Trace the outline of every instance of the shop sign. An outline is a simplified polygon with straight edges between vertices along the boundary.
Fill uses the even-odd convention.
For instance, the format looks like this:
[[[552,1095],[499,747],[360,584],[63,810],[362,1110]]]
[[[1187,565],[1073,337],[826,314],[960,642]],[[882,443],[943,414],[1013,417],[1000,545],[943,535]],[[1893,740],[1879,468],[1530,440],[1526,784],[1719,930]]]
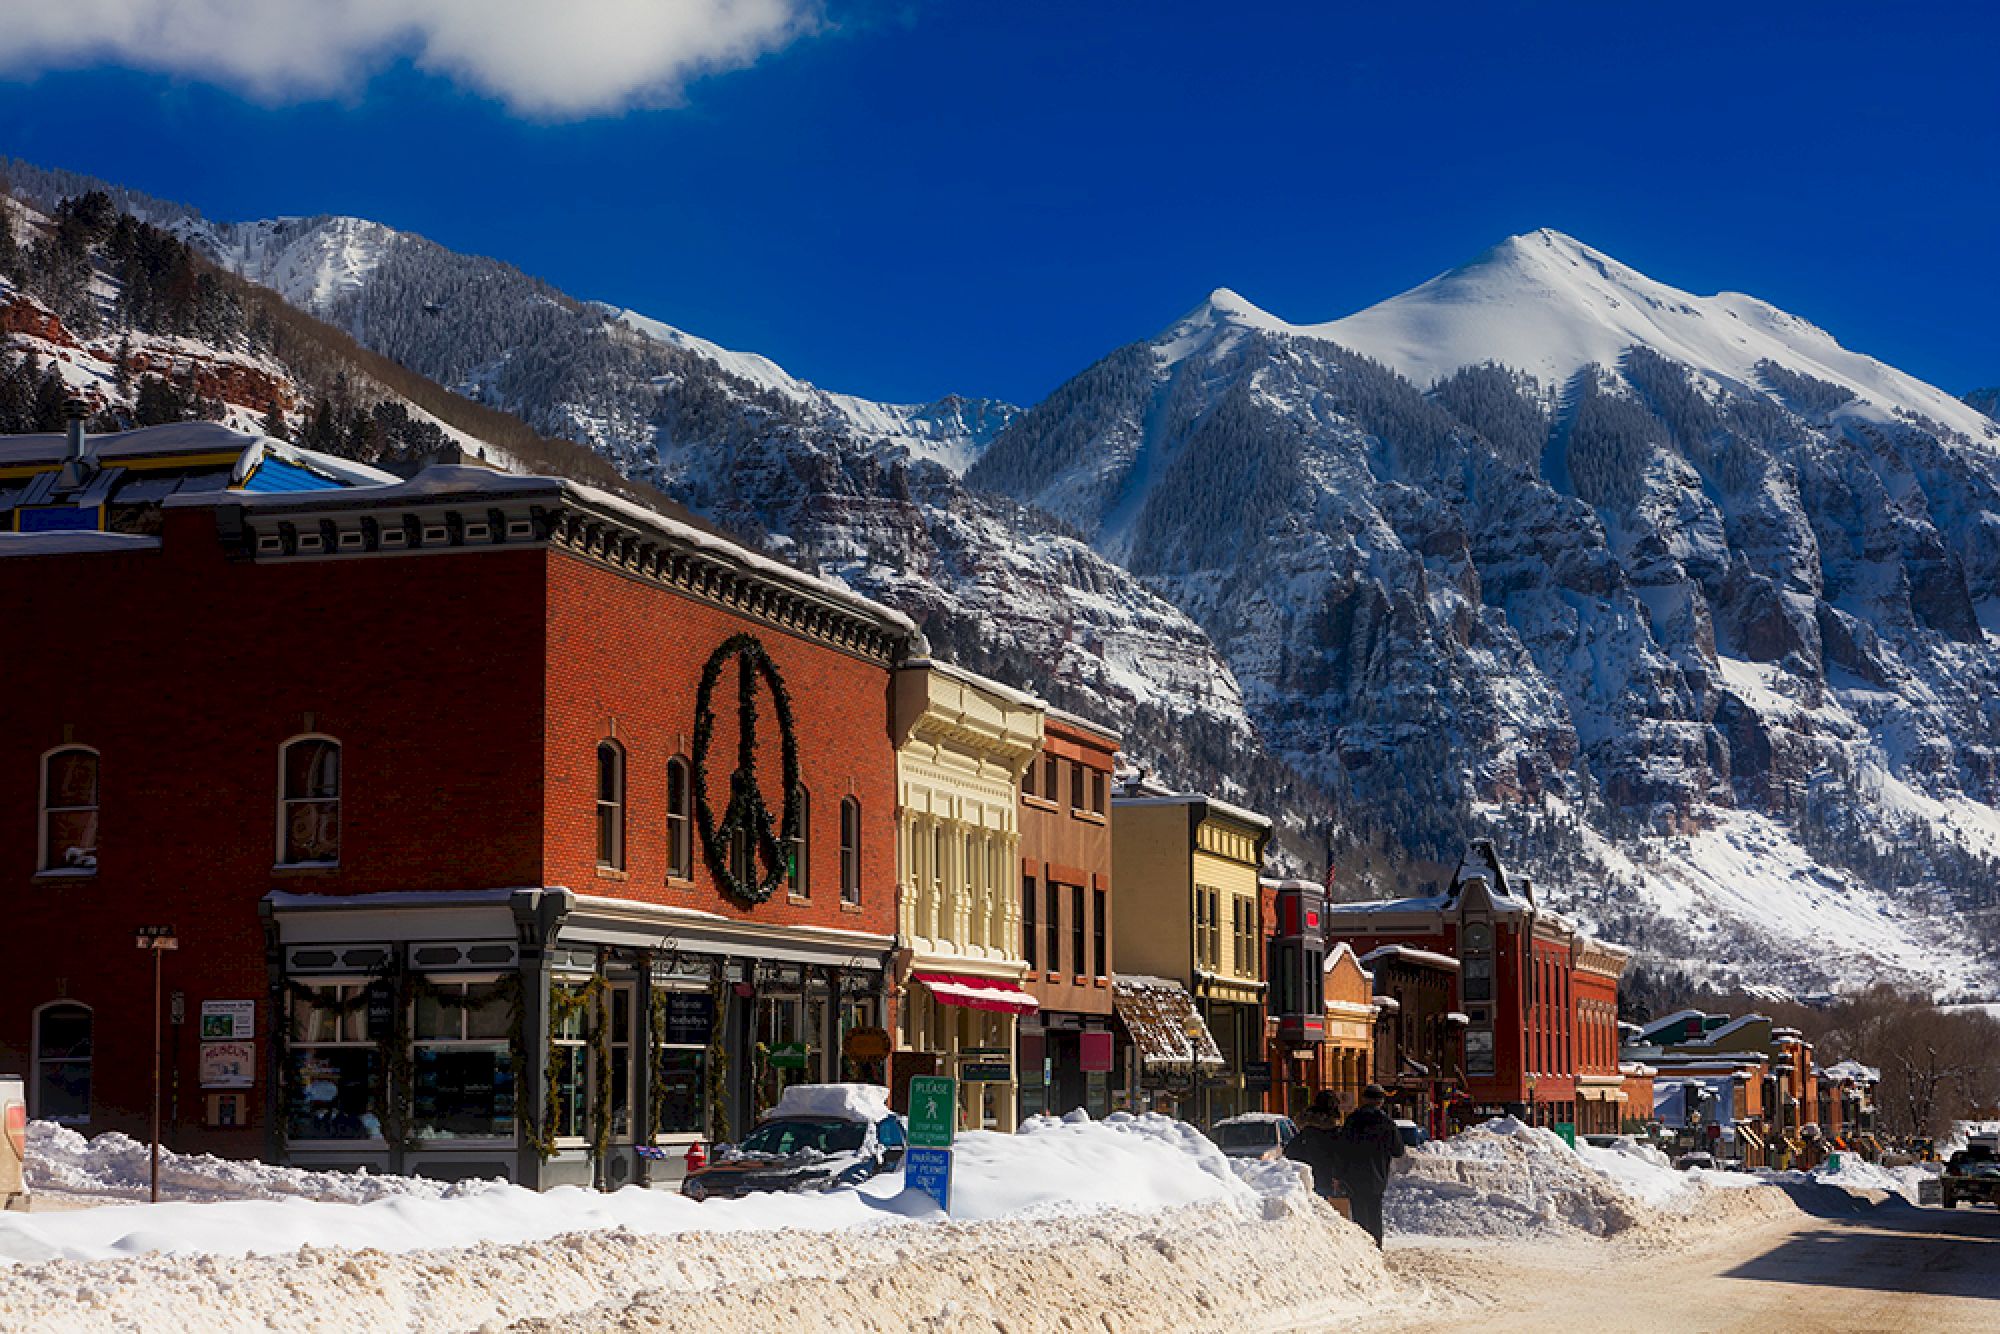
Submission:
[[[1085,1031],[1079,1035],[1079,1062],[1081,1071],[1085,1073],[1108,1073],[1114,1069],[1113,1052],[1113,1034],[1107,1031]]]
[[[808,1049],[805,1044],[793,1042],[779,1045],[771,1048],[768,1055],[768,1065],[775,1069],[805,1069],[808,1063]]]
[[[909,1137],[911,1145],[920,1148],[949,1148],[954,1141],[956,1122],[956,1080],[947,1076],[914,1076],[909,1082]]]
[[[965,1048],[959,1054],[958,1078],[967,1083],[1010,1083],[1013,1078],[1012,1052],[1006,1048]]]
[[[368,1040],[379,1043],[389,1040],[393,1034],[395,1011],[395,991],[387,980],[378,980],[369,984],[367,991],[366,1020]]]
[[[203,1041],[224,1040],[248,1041],[254,1037],[254,1017],[256,1004],[255,1000],[205,1000],[201,1003],[200,1036]]]
[[[255,1046],[251,1041],[215,1041],[202,1043],[200,1059],[200,1080],[202,1088],[248,1088],[254,1086]]]
[[[948,1148],[924,1147],[906,1148],[903,1160],[906,1188],[919,1191],[933,1198],[943,1210],[949,1213],[951,1171],[953,1152]]]
[[[1272,1069],[1271,1062],[1267,1060],[1252,1060],[1243,1062],[1243,1072],[1246,1089],[1268,1091],[1272,1083]]]
[[[887,1030],[879,1027],[857,1027],[849,1031],[844,1037],[842,1047],[843,1054],[847,1059],[857,1061],[872,1061],[887,1058],[891,1049],[891,1038]]]
[[[670,991],[666,993],[663,1031],[657,1041],[669,1045],[707,1046],[711,1041],[713,1022],[713,998],[707,991]]]
[[[1576,1142],[1576,1128],[1573,1122],[1557,1122],[1553,1127],[1556,1134],[1566,1142],[1574,1150]]]

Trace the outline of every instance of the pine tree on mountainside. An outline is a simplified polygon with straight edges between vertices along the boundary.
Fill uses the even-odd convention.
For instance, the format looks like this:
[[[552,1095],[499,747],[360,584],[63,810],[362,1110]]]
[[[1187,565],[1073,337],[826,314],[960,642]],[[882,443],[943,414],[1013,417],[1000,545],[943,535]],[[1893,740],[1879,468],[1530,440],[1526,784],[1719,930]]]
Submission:
[[[285,415],[278,401],[274,398],[269,404],[262,420],[260,428],[263,434],[272,439],[289,440],[289,430]]]
[[[132,353],[129,335],[121,337],[114,356],[114,383],[120,397],[129,396],[132,388],[132,373],[131,369]]]

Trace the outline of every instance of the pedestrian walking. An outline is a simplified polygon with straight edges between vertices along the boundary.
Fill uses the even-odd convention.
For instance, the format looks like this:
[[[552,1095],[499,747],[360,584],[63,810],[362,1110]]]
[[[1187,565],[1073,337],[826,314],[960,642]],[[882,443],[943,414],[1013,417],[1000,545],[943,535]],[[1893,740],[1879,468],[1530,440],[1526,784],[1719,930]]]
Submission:
[[[1404,1148],[1398,1126],[1383,1108],[1388,1094],[1380,1085],[1370,1084],[1362,1092],[1358,1108],[1347,1118],[1340,1131],[1342,1175],[1355,1222],[1369,1232],[1380,1248],[1384,1240],[1383,1201],[1394,1158],[1402,1156]]]
[[[1311,1104],[1299,1119],[1299,1129],[1284,1149],[1284,1157],[1310,1167],[1313,1191],[1322,1198],[1331,1200],[1342,1193],[1342,1167],[1340,1159],[1343,1146],[1341,1135],[1342,1121],[1337,1096],[1332,1090],[1322,1090],[1316,1094]]]

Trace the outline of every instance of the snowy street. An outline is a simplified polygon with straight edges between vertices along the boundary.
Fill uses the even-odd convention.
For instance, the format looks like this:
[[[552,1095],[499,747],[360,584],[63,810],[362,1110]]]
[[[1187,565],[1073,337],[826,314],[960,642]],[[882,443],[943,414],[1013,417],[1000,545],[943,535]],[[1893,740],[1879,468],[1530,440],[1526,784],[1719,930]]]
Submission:
[[[1471,1321],[1496,1334],[1563,1327],[1652,1332],[1667,1324],[1680,1331],[1796,1330],[1939,1334],[1991,1330],[2000,1311],[2000,1215],[1990,1210],[1948,1212],[1894,1201],[1873,1207],[1857,1200],[1846,1210],[1833,1203],[1824,1216],[1783,1216],[1751,1227],[1710,1234],[1681,1249],[1585,1240],[1510,1247],[1432,1242],[1391,1248],[1388,1269],[1402,1281],[1457,1295],[1462,1306],[1388,1329],[1417,1332],[1464,1329]]]

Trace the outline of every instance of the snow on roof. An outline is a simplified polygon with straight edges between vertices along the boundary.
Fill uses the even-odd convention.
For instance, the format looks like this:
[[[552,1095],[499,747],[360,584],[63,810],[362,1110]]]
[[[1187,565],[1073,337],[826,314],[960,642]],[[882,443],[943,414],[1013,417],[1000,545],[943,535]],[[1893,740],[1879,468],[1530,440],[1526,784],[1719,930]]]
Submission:
[[[115,463],[127,459],[160,455],[241,452],[263,438],[209,421],[189,421],[86,436],[87,450],[102,463]],[[60,463],[68,451],[65,432],[0,436],[0,467]]]
[[[1225,1063],[1222,1053],[1186,988],[1179,982],[1155,976],[1118,974],[1114,980],[1114,1011],[1147,1065],[1219,1067]]]
[[[1133,807],[1158,807],[1203,804],[1212,812],[1261,829],[1270,829],[1274,824],[1269,818],[1214,796],[1195,793],[1182,793],[1153,789],[1142,795],[1114,795],[1114,805]]]
[[[831,1118],[875,1124],[890,1116],[889,1089],[878,1085],[855,1083],[793,1085],[784,1089],[777,1104],[766,1115],[771,1118],[780,1117]]]
[[[1431,895],[1392,900],[1340,901],[1329,902],[1326,906],[1329,914],[1386,914],[1390,913],[1438,911],[1448,906],[1448,900],[1443,895]]]
[[[161,547],[161,540],[155,537],[95,531],[78,531],[35,533],[19,533],[0,531],[0,558],[155,550]]]
[[[1751,1013],[1731,1019],[1721,1026],[1709,1031],[1701,1038],[1696,1040],[1702,1045],[1721,1046],[1721,1040],[1754,1023],[1769,1023],[1769,1018],[1760,1014]]]
[[[1703,1011],[1696,1009],[1684,1009],[1652,1021],[1643,1026],[1640,1030],[1642,1037],[1650,1037],[1655,1034],[1689,1019],[1704,1020],[1708,1017]]]
[[[1470,1025],[1472,1021],[1470,1015],[1459,1011],[1448,1011],[1445,1017],[1450,1022],[1465,1025]]]
[[[1400,1011],[1402,1007],[1400,1001],[1396,997],[1385,995],[1377,995],[1373,1000],[1375,1007],[1381,1010]]]
[[[1460,961],[1452,956],[1398,944],[1391,944],[1378,947],[1361,956],[1359,962],[1366,965],[1378,959],[1394,959],[1421,965],[1446,968],[1455,972],[1461,969]]]
[[[1349,943],[1345,941],[1338,941],[1325,956],[1323,971],[1330,973],[1343,956],[1354,960],[1356,966],[1364,978],[1373,981],[1373,973],[1362,962]]]
[[[659,533],[678,543],[730,561],[773,580],[799,588],[872,619],[914,639],[918,632],[915,623],[902,613],[852,591],[847,586],[765,556],[695,524],[589,486],[556,477],[502,473],[490,468],[465,465],[432,465],[404,481],[383,473],[386,483],[353,486],[338,492],[307,496],[296,493],[251,494],[238,491],[175,495],[164,502],[171,507],[210,506],[235,503],[250,508],[286,509],[406,503],[485,496],[545,496],[562,499]]]
[[[1823,1077],[1841,1082],[1880,1083],[1881,1073],[1878,1068],[1870,1067],[1851,1059],[1846,1059],[1822,1070]]]
[[[1046,711],[1048,707],[1046,701],[1030,692],[1006,684],[946,661],[929,657],[910,658],[899,666],[901,670],[931,670],[979,690],[994,694],[1024,708]]]

